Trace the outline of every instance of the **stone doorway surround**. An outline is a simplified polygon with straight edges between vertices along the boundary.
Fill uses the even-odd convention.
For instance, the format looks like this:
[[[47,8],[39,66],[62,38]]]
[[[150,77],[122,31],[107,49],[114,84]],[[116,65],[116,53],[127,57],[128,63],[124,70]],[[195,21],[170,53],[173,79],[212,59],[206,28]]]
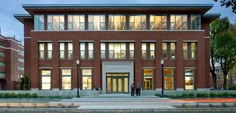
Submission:
[[[129,73],[129,86],[132,86],[131,85],[131,83],[134,82],[134,65],[133,61],[103,61],[102,64],[102,92],[105,93],[106,93],[106,73]],[[129,92],[131,90],[130,87],[129,88]]]

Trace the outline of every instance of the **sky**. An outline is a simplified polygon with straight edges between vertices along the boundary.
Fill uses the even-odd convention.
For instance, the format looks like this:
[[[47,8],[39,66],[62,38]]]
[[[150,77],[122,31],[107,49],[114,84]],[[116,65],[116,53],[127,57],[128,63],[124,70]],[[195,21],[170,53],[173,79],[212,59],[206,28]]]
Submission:
[[[219,3],[215,2],[213,1],[215,0],[0,0],[0,29],[1,35],[8,37],[13,37],[15,34],[16,39],[21,40],[23,40],[24,35],[23,31],[23,24],[14,18],[13,14],[27,14],[27,12],[22,8],[22,4],[177,4],[214,4],[213,8],[209,11],[206,13],[219,13],[221,14],[221,18],[226,17],[228,17],[232,23],[236,24],[236,14],[232,13],[231,8],[229,8],[221,7]]]

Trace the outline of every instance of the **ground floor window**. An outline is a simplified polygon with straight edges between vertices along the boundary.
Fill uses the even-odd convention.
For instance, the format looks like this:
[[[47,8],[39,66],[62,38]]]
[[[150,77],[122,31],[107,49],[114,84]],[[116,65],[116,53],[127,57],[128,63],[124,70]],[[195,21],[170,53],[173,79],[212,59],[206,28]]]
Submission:
[[[63,69],[61,70],[62,80],[62,89],[71,89],[71,69]]]
[[[82,69],[82,89],[92,89],[92,69]]]
[[[51,89],[51,70],[41,70],[41,89],[44,89],[42,90],[47,89]]]
[[[190,89],[191,90],[195,89],[194,88],[194,69],[185,69],[185,89],[188,90]]]
[[[164,69],[164,89],[169,90],[173,90],[174,88],[174,69],[169,68],[165,68],[167,69]]]
[[[154,74],[153,69],[144,69],[143,75],[144,77],[144,81],[143,79],[144,83],[144,90],[152,90],[153,88],[153,76]]]

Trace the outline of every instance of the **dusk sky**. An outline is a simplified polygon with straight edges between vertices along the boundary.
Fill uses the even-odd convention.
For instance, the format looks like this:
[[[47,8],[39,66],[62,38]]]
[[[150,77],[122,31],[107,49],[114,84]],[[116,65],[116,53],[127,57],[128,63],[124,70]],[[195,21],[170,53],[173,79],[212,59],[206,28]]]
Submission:
[[[221,7],[219,3],[217,3],[212,0],[162,0],[36,0],[1,0],[0,5],[0,21],[1,33],[3,36],[12,37],[15,35],[18,40],[23,40],[23,24],[17,20],[13,17],[13,14],[27,14],[27,12],[22,8],[22,4],[161,4],[159,3],[166,4],[177,4],[175,3],[182,4],[214,4],[214,7],[207,13],[219,13],[221,14],[221,18],[223,17],[227,17],[229,18],[231,22],[236,24],[236,14],[232,13],[231,8],[229,8]]]

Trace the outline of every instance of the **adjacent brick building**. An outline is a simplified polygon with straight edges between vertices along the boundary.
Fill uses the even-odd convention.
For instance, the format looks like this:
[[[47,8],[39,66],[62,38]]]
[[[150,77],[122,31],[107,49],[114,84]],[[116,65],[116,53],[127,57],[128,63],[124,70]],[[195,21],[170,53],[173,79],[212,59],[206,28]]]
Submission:
[[[118,4],[114,5],[106,4],[88,5],[72,4],[63,5],[41,4],[27,4],[22,7],[30,14],[20,15],[15,15],[16,18],[24,24],[25,64],[25,74],[31,76],[31,87],[35,90],[71,90],[79,88],[83,91],[87,90],[100,89],[105,93],[129,93],[131,83],[133,82],[141,84],[143,90],[160,90],[162,87],[162,71],[161,60],[164,60],[163,72],[164,78],[164,90],[204,90],[210,88],[209,57],[209,23],[220,16],[217,14],[206,14],[207,11],[212,8],[213,4],[126,4]]]
[[[12,90],[19,89],[19,85],[20,77],[22,77],[24,74],[24,54],[23,52],[24,48],[19,42],[19,41],[14,38],[10,37],[7,37],[0,35],[0,90]]]

